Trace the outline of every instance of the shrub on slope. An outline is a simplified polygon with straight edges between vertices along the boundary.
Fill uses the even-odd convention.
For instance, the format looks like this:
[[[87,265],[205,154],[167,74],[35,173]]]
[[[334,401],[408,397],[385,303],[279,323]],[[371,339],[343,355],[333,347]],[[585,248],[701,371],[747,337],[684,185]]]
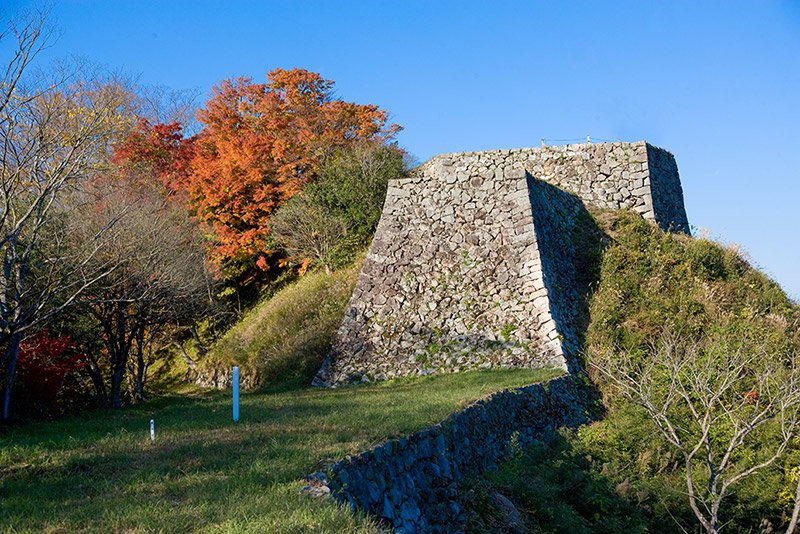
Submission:
[[[736,251],[705,239],[666,233],[631,212],[596,212],[592,230],[573,236],[583,261],[581,274],[593,278],[585,343],[588,362],[599,362],[623,350],[640,358],[654,357],[651,347],[665,331],[676,333],[690,342],[763,348],[768,357],[786,361],[800,349],[800,312],[775,282],[748,264]],[[600,375],[592,377],[604,392],[608,411],[605,419],[574,432],[565,432],[555,441],[520,453],[466,497],[476,514],[476,531],[508,531],[501,513],[490,503],[492,490],[509,496],[526,518],[525,527],[532,532],[660,532],[691,531],[697,522],[688,507],[682,458],[664,441],[643,409],[616,396],[603,385]],[[800,464],[800,452],[793,450],[779,464],[738,485],[724,503],[727,531],[767,532],[785,525],[793,503],[796,478],[792,479],[792,468]],[[760,456],[760,442],[741,448],[741,455]]]
[[[587,352],[595,357],[621,350],[630,352],[645,351],[667,328],[686,338],[720,341],[734,337],[743,343],[761,344],[776,358],[786,358],[800,346],[800,310],[794,306],[777,284],[751,266],[734,250],[705,239],[697,239],[678,234],[667,234],[634,214],[622,212],[614,215],[598,217],[603,230],[613,239],[602,255],[599,282],[590,302],[591,321],[587,333]]]

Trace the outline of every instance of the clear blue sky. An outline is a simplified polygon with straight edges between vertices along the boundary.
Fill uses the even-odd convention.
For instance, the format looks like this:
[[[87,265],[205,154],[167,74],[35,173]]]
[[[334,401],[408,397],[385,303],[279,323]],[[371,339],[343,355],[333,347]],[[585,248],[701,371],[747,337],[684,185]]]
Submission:
[[[336,81],[338,93],[343,99],[380,104],[405,128],[399,142],[421,161],[442,152],[539,145],[540,137],[552,139],[592,137],[630,141],[644,139],[674,152],[680,169],[690,222],[721,241],[739,243],[755,262],[797,298],[800,291],[800,1],[565,2],[440,1],[182,1],[65,0],[52,2],[52,19],[62,33],[48,57],[77,55],[139,77],[141,83],[208,91],[215,81],[245,74],[259,80],[272,68],[305,67]],[[1,0],[7,10],[32,5],[28,0]]]

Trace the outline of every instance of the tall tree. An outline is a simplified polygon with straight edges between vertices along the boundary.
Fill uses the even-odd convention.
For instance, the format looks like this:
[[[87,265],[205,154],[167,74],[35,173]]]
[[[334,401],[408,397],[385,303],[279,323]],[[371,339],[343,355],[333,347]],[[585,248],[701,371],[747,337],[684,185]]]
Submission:
[[[78,190],[82,179],[100,169],[107,159],[111,143],[124,131],[130,128],[132,112],[130,94],[120,83],[70,69],[56,71],[52,76],[32,77],[28,72],[32,62],[47,42],[44,15],[35,14],[19,23],[11,23],[0,39],[12,43],[11,53],[0,76],[0,343],[4,370],[2,419],[9,419],[12,387],[15,379],[19,345],[24,335],[73,303],[82,292],[113,270],[114,266],[91,261],[100,247],[99,235],[80,243],[73,241],[73,230],[80,224],[70,214],[64,198]]]
[[[143,399],[147,368],[150,362],[147,356],[156,340],[161,336],[167,344],[166,330],[188,324],[202,317],[209,304],[208,292],[210,281],[204,256],[205,244],[198,225],[189,217],[183,206],[168,199],[164,191],[151,180],[122,173],[97,184],[95,192],[98,200],[85,215],[83,230],[87,235],[106,227],[114,220],[114,231],[106,234],[104,246],[94,259],[101,265],[109,264],[118,265],[115,270],[83,294],[81,300],[99,324],[107,361],[103,362],[97,355],[90,355],[90,372],[101,400],[113,407],[122,406],[125,375],[129,368],[134,372],[132,398]]]
[[[107,176],[97,182],[91,191],[95,199],[82,216],[83,224],[82,231],[87,237],[114,222],[114,231],[106,235],[106,246],[95,255],[94,261],[101,265],[117,265],[113,272],[84,292],[80,299],[99,324],[105,359],[91,353],[89,371],[101,400],[115,408],[122,406],[125,375],[130,366],[134,371],[132,398],[143,399],[148,360],[147,355],[155,340],[168,329],[199,319],[208,307],[210,280],[204,256],[205,243],[197,223],[192,220],[182,205],[171,201],[166,193],[152,178],[136,176],[119,169],[119,173]],[[137,360],[131,365],[132,354]]]
[[[266,83],[254,83],[248,78],[226,80],[214,88],[212,97],[197,114],[204,128],[198,137],[189,182],[189,199],[200,219],[213,228],[216,239],[214,256],[233,273],[257,266],[266,270],[274,263],[266,246],[270,216],[281,204],[299,192],[313,179],[316,166],[335,148],[363,140],[388,141],[400,128],[395,125],[387,125],[388,114],[376,106],[346,102],[333,97],[333,82],[305,69],[282,70],[277,68],[268,74]]]

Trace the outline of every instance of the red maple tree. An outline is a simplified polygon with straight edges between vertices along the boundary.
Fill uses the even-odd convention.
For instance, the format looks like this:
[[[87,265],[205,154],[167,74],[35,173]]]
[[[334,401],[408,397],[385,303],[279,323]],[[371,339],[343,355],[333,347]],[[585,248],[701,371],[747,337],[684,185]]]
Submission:
[[[174,195],[181,195],[186,192],[191,171],[191,163],[194,156],[195,137],[184,138],[181,124],[177,122],[166,124],[153,124],[142,118],[138,123],[137,128],[120,143],[114,147],[113,162],[124,167],[144,167],[151,171],[168,193]]]
[[[297,193],[313,178],[316,167],[333,148],[366,139],[388,141],[400,130],[397,125],[387,125],[388,113],[376,106],[351,103],[333,97],[333,82],[305,69],[275,69],[268,74],[266,83],[254,83],[248,78],[226,80],[214,88],[212,97],[198,113],[198,119],[205,126],[198,138],[192,166],[189,190],[190,202],[199,217],[213,228],[217,241],[213,256],[223,263],[244,266],[254,263],[266,270],[271,264],[271,252],[266,248],[270,216],[278,206]]]
[[[211,97],[196,115],[204,128],[198,135],[184,139],[179,123],[152,125],[146,121],[140,121],[137,130],[115,148],[115,161],[122,165],[147,165],[167,190],[185,200],[198,219],[212,231],[215,240],[211,257],[235,276],[255,267],[266,270],[275,264],[275,251],[268,250],[269,220],[272,213],[313,179],[316,167],[335,148],[365,140],[388,142],[401,128],[388,123],[388,113],[374,105],[353,103],[334,98],[334,83],[306,69],[275,69],[268,74],[265,83],[255,83],[247,77],[225,80],[213,88]]]

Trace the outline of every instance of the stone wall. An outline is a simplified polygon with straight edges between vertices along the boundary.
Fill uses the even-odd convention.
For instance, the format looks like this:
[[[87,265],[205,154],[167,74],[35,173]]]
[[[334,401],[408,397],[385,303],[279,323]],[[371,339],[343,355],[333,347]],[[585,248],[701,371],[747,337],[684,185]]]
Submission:
[[[541,283],[545,286],[547,298],[545,313],[549,314],[551,331],[547,336],[554,342],[561,342],[561,351],[569,370],[574,371],[577,364],[574,357],[580,349],[580,339],[578,330],[580,310],[587,304],[578,288],[576,268],[576,252],[571,238],[578,216],[586,209],[578,198],[546,182],[529,177],[530,199],[532,209],[536,239],[542,263]]]
[[[683,195],[676,162],[673,155],[663,150],[647,145],[648,165],[654,217],[664,230],[689,233],[690,229],[684,206]]]
[[[220,389],[227,389],[232,388],[233,376],[231,367],[211,367],[205,368],[195,367],[186,374],[185,381],[205,388]],[[260,381],[256,373],[252,373],[242,370],[240,374],[240,388],[244,390],[256,388]]]
[[[408,375],[453,372],[476,368],[553,366],[573,370],[578,342],[576,316],[581,297],[575,285],[574,252],[571,237],[576,215],[588,205],[614,209],[629,208],[669,229],[686,231],[688,227],[675,159],[665,151],[640,142],[502,150],[437,156],[416,169],[410,177],[390,182],[382,217],[329,356],[315,379],[315,384],[328,386]]]
[[[662,228],[685,232],[689,230],[678,172],[674,157],[668,152],[642,141],[634,143],[610,143],[569,145],[553,147],[518,149],[477,153],[495,159],[500,155],[506,155],[505,163],[513,167],[523,167],[535,177],[577,195],[586,205],[614,209],[631,208],[646,218],[658,222]]]
[[[549,382],[496,393],[485,399],[478,401],[439,424],[401,439],[392,440],[372,449],[334,464],[328,474],[316,473],[310,477],[307,491],[319,495],[330,492],[335,499],[380,520],[398,532],[463,532],[467,518],[459,503],[458,495],[459,485],[466,479],[493,469],[513,451],[547,438],[557,427],[581,425],[589,420],[587,395],[573,377],[563,377]]]

